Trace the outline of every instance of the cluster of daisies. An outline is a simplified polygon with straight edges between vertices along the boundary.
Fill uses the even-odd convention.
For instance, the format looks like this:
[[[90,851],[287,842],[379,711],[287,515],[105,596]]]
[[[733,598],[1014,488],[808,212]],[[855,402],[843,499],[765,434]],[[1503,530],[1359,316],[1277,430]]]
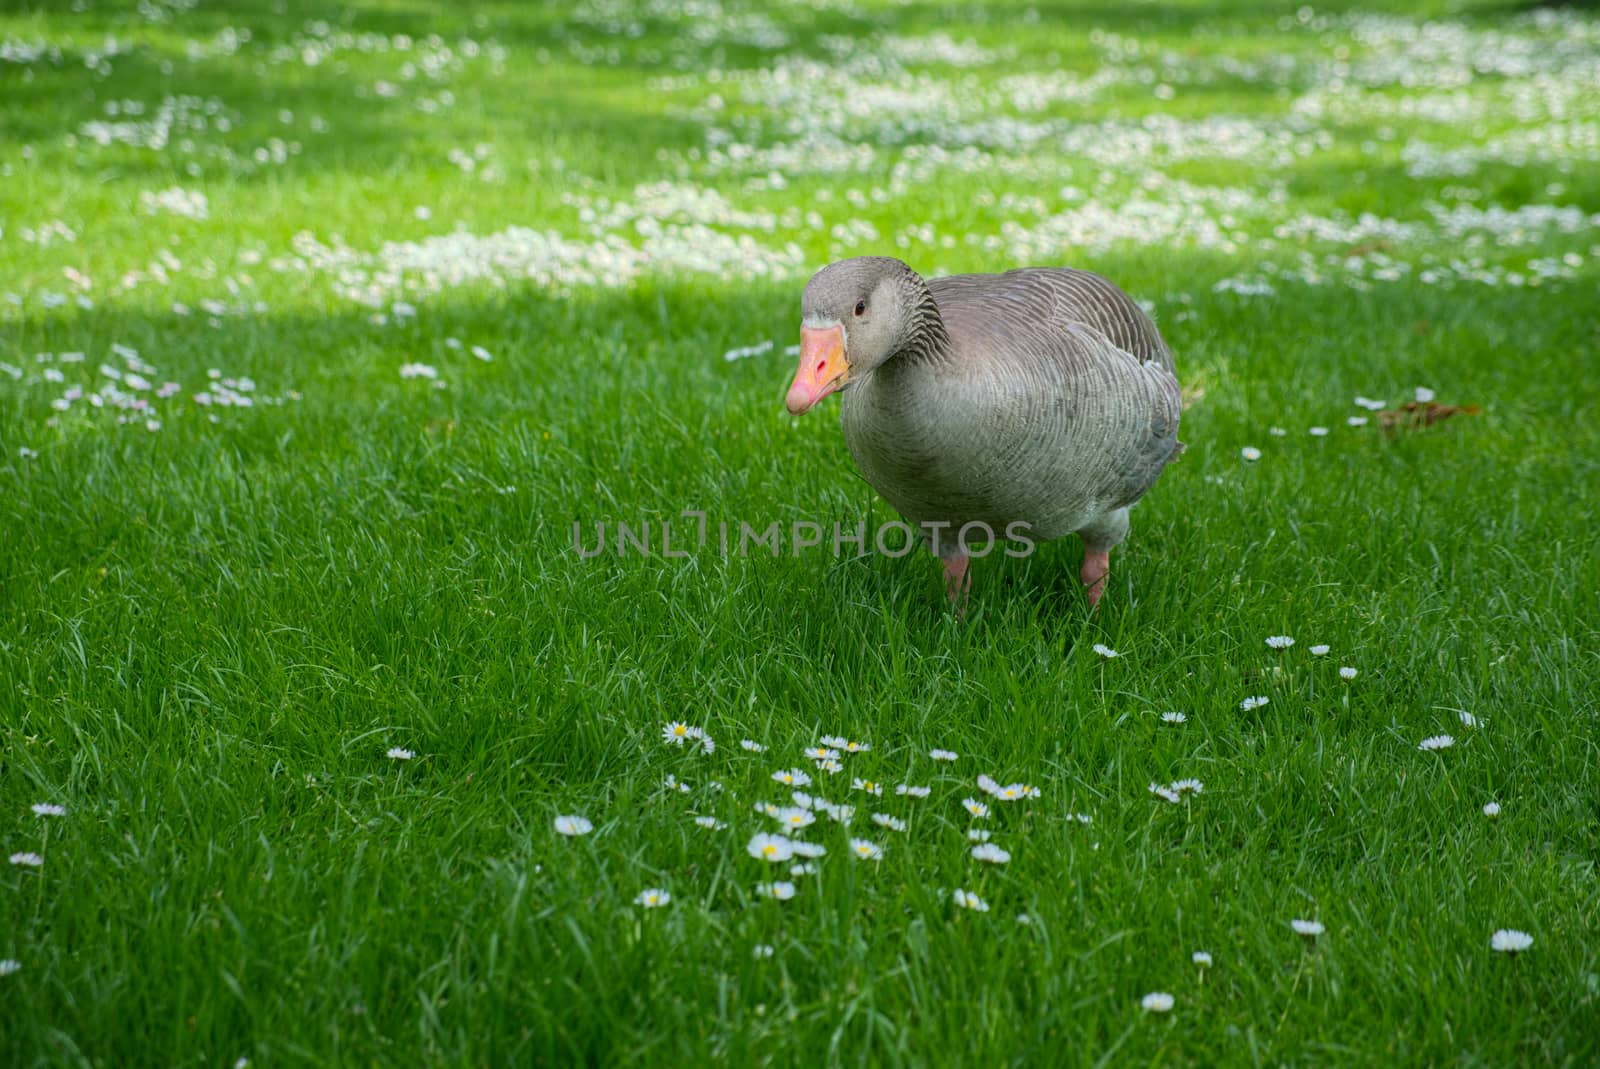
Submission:
[[[9,855],[8,860],[11,865],[26,869],[41,869],[45,860],[42,853],[34,851],[20,851]],[[41,802],[33,804],[30,808],[32,813],[43,820],[65,817],[67,811],[65,807],[54,803]],[[0,959],[0,977],[8,976],[20,970],[22,966],[18,960],[10,958]],[[48,839],[48,825],[45,838]]]
[[[872,752],[872,744],[836,735],[823,735],[800,752],[810,766],[779,767],[766,775],[768,780],[788,790],[786,799],[753,801],[753,812],[774,825],[755,830],[745,842],[744,854],[762,865],[761,879],[753,884],[753,898],[781,902],[796,898],[806,877],[817,876],[824,858],[841,853],[857,863],[879,863],[891,849],[889,837],[910,834],[917,807],[911,804],[928,798],[935,792],[932,783],[889,783],[864,775],[844,775],[844,763],[855,756]],[[976,790],[959,800],[969,819],[963,835],[970,857],[982,867],[1008,865],[1013,855],[982,824],[991,817],[992,806],[1005,806],[1040,798],[1040,787],[1021,781],[1003,783],[986,773],[975,777]],[[705,729],[679,720],[663,726],[660,738],[667,747],[692,747],[704,754],[716,753],[716,743]],[[594,823],[580,814],[561,814],[554,818],[554,832],[567,838],[593,833]],[[976,891],[958,888],[938,893],[959,909],[988,913],[990,906]],[[642,890],[633,901],[643,909],[663,908],[673,901],[669,888],[653,887]],[[713,814],[690,812],[688,816],[697,827],[712,831],[726,830],[730,824]],[[934,764],[951,764],[961,759],[953,750],[931,749],[926,758]],[[663,786],[674,793],[692,793],[691,785],[674,774],[664,777]],[[821,840],[820,831],[829,824],[839,826],[844,834],[832,848]],[[701,784],[713,798],[725,792],[722,782],[710,778]],[[745,738],[740,749],[753,755],[766,752],[766,746]],[[885,798],[905,799],[899,814],[881,809]],[[1086,825],[1093,821],[1087,814],[1068,813],[1069,820]],[[755,950],[758,957],[770,956],[773,948],[765,944]],[[837,776],[838,788],[827,788]]]
[[[1386,401],[1357,395],[1352,403],[1368,412],[1380,412],[1388,406]],[[1263,455],[1262,450],[1254,446],[1245,446],[1240,449],[1241,459],[1252,463],[1260,460]],[[1422,404],[1433,402],[1436,393],[1428,387],[1417,387],[1414,392],[1415,402]],[[1343,420],[1347,426],[1354,428],[1366,427],[1370,417],[1363,415],[1350,415]],[[1312,425],[1306,429],[1310,436],[1320,438],[1330,435],[1330,428],[1322,425]],[[1273,425],[1268,432],[1273,437],[1288,437],[1289,430]]]

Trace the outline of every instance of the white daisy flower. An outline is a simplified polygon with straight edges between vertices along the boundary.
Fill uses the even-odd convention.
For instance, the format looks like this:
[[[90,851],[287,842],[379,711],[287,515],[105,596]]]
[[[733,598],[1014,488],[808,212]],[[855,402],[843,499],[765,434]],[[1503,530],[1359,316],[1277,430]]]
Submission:
[[[1329,433],[1329,429],[1324,426],[1313,426],[1309,428],[1309,433],[1313,436],[1320,437],[1325,436]]]
[[[1287,429],[1277,426],[1269,426],[1268,434],[1274,437],[1286,437],[1288,433]]]
[[[775,781],[793,787],[803,787],[808,785],[812,782],[810,776],[802,770],[795,768],[774,772],[771,777]]]
[[[925,798],[929,796],[931,792],[931,787],[925,786],[915,786],[902,783],[896,786],[895,791],[896,795],[906,796],[919,799]]]
[[[1240,455],[1245,461],[1252,462],[1258,461],[1262,455],[1260,449],[1249,446],[1245,446],[1240,451]]]
[[[1356,668],[1348,666],[1343,666],[1339,668],[1338,673],[1341,679],[1348,681],[1355,679],[1359,673]]]
[[[1016,918],[1016,923],[1026,926],[1033,924],[1033,919],[1028,913],[1019,913]]]
[[[747,845],[747,853],[754,858],[772,863],[787,862],[794,855],[794,844],[790,839],[781,836],[757,833]]]
[[[1239,705],[1240,711],[1249,712],[1267,705],[1270,700],[1268,696],[1251,696],[1241,701]]]
[[[31,806],[32,813],[40,816],[59,817],[66,815],[66,808],[60,805],[51,803],[36,803]]]
[[[753,807],[756,812],[771,817],[775,819],[782,808],[771,802],[756,802]]]
[[[650,888],[640,892],[634,900],[635,904],[645,908],[662,908],[671,902],[671,896],[666,890],[658,888]]]
[[[1207,968],[1213,966],[1213,959],[1211,954],[1205,951],[1197,951],[1192,954],[1192,960],[1195,965],[1203,968]]]
[[[1002,789],[1001,785],[996,781],[985,774],[980,774],[977,778],[976,782],[979,789],[992,796],[998,796]]]
[[[1170,789],[1181,796],[1188,794],[1198,794],[1203,792],[1203,784],[1199,779],[1187,778],[1174,781],[1169,785]]]
[[[1491,820],[1497,819],[1501,812],[1501,807],[1498,802],[1490,801],[1481,808],[1484,816]]]
[[[666,789],[676,791],[680,793],[689,793],[691,789],[689,785],[686,781],[680,781],[674,774],[669,774],[663,778],[663,785]]]
[[[1528,949],[1533,944],[1533,937],[1529,934],[1519,930],[1504,929],[1493,932],[1491,939],[1491,949],[1495,951],[1514,955]]]
[[[815,817],[811,811],[800,807],[787,807],[778,810],[774,817],[778,822],[789,829],[796,830],[809,826],[815,822]]]
[[[1348,416],[1346,420],[1347,425],[1353,427],[1361,427],[1366,426],[1368,422],[1368,418],[1364,416]]]
[[[855,753],[868,752],[871,748],[870,744],[862,742],[847,741],[843,748],[846,753]]]
[[[22,966],[20,962],[14,959],[0,959],[0,977],[8,976],[20,970]]]
[[[839,750],[820,747],[808,747],[803,752],[803,756],[818,761],[837,759],[841,755]]]
[[[790,848],[795,856],[809,859],[813,859],[826,855],[826,847],[821,844],[796,839],[790,841]]]
[[[1010,854],[998,845],[991,843],[985,843],[972,847],[970,854],[976,860],[997,865],[1007,864],[1011,858]]]
[[[852,789],[860,790],[875,796],[882,796],[882,785],[874,781],[855,778],[852,782]]]
[[[684,722],[675,722],[664,725],[662,733],[663,741],[668,744],[683,745],[686,740],[697,738],[696,729]]]
[[[1452,747],[1455,742],[1454,738],[1446,733],[1426,738],[1418,744],[1418,749],[1424,751],[1437,751]]]
[[[792,899],[797,891],[793,882],[783,881],[756,884],[755,892],[758,897],[770,898],[779,901],[786,901]]]
[[[1166,723],[1173,724],[1182,724],[1187,721],[1187,717],[1185,713],[1178,711],[1168,711],[1161,714],[1161,720]]]
[[[967,832],[967,837],[969,841],[979,843],[987,842],[992,837],[992,832],[986,829],[976,828],[970,828]]]
[[[1065,814],[1065,819],[1069,821],[1075,820],[1082,825],[1091,825],[1093,820],[1092,815],[1069,812]]]
[[[794,805],[804,809],[811,810],[819,808],[826,804],[825,800],[817,798],[805,792],[799,791],[792,791],[790,795]]]
[[[861,860],[880,860],[883,853],[883,847],[866,839],[850,838],[849,844],[852,855]]]
[[[1293,919],[1290,922],[1291,927],[1296,933],[1307,937],[1314,938],[1324,933],[1325,929],[1324,925],[1315,920]]]
[[[905,832],[907,828],[906,822],[889,814],[874,813],[871,820],[878,825],[897,832]]]
[[[760,753],[765,751],[766,747],[752,739],[742,739],[740,744],[743,749],[749,752]]]
[[[1181,801],[1180,795],[1169,787],[1152,782],[1149,786],[1148,789],[1151,794],[1170,803],[1176,804]]]
[[[964,798],[962,804],[973,818],[986,818],[989,814],[989,807],[985,804],[973,798]]]
[[[1475,729],[1478,725],[1478,720],[1472,713],[1462,710],[1458,710],[1458,716],[1463,726],[1468,729]]]
[[[932,749],[929,754],[930,758],[935,761],[952,762],[958,760],[958,754],[952,751],[940,749]]]
[[[844,749],[848,744],[848,740],[842,736],[830,735],[824,735],[819,740],[821,746],[833,749]]]
[[[574,837],[588,834],[594,829],[591,821],[580,815],[559,815],[554,818],[554,828],[557,833],[569,837]]]
[[[848,825],[854,817],[855,807],[847,805],[838,805],[827,802],[823,807],[826,814],[837,823]]]
[[[958,907],[978,912],[988,912],[990,907],[976,894],[957,888],[951,894],[952,900]]]
[[[1266,638],[1265,643],[1268,647],[1277,650],[1287,649],[1295,644],[1294,638],[1286,635],[1274,635]]]
[[[836,774],[842,771],[843,766],[838,760],[832,759],[827,759],[816,762],[816,766],[818,770],[829,774]]]
[[[1119,656],[1119,652],[1110,647],[1100,643],[1095,643],[1092,648],[1093,652],[1102,658],[1108,660]]]
[[[774,956],[775,952],[775,948],[769,944],[756,944],[752,949],[753,957],[759,960],[768,959]]]
[[[1141,1006],[1145,1011],[1153,1013],[1167,1013],[1173,1008],[1175,1001],[1173,994],[1162,992],[1152,992],[1145,995],[1141,1000]]]
[[[699,739],[703,753],[709,754],[715,752],[716,746],[715,742],[709,734],[702,732]]]
[[[37,868],[43,866],[44,860],[39,854],[31,852],[21,852],[10,855],[9,862],[14,865]]]
[[[1314,656],[1324,656],[1330,652],[1330,646],[1323,644],[1319,644],[1309,647],[1309,652]]]
[[[724,822],[720,821],[716,817],[707,815],[694,817],[695,824],[702,828],[709,830],[724,830],[728,825]]]
[[[790,875],[796,877],[801,877],[813,875],[818,871],[818,866],[809,862],[797,862],[790,867]]]
[[[1436,394],[1431,388],[1420,386],[1415,388],[1414,396],[1417,403],[1424,404],[1434,401]]]
[[[408,761],[414,758],[415,755],[413,751],[405,748],[397,747],[392,747],[387,750],[385,756],[391,760],[400,761]]]

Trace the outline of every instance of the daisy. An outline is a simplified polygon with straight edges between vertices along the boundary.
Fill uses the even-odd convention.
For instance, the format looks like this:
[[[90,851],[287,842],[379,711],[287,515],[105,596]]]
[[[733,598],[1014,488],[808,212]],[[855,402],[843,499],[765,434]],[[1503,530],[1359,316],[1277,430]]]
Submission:
[[[1118,651],[1110,647],[1100,643],[1095,643],[1092,648],[1094,653],[1106,660],[1112,659],[1119,656]]]
[[[399,747],[392,747],[386,751],[386,757],[392,760],[401,761],[408,761],[414,758],[415,754],[412,750]]]
[[[870,744],[862,742],[846,742],[843,748],[845,752],[853,754],[855,753],[868,752],[871,748]]]
[[[1309,647],[1309,652],[1315,656],[1323,656],[1330,652],[1330,646],[1323,644],[1319,644]]]
[[[986,818],[989,814],[989,807],[985,804],[973,798],[970,797],[963,800],[962,804],[973,818]]]
[[[591,821],[580,815],[559,815],[554,818],[554,828],[557,833],[569,837],[574,837],[588,834],[594,829]]]
[[[1472,714],[1463,710],[1458,710],[1458,716],[1463,726],[1468,729],[1472,729],[1478,727],[1478,719]]]
[[[769,944],[756,944],[752,950],[753,957],[759,960],[772,958],[775,953],[775,948]]]
[[[66,815],[66,809],[62,806],[50,803],[36,803],[31,806],[32,812],[37,815],[42,816],[60,817]]]
[[[1178,711],[1169,711],[1161,714],[1161,720],[1166,723],[1173,724],[1182,724],[1186,722],[1187,718],[1185,713]]]
[[[816,761],[831,760],[837,759],[840,755],[840,751],[821,747],[808,747],[803,752],[804,756]]]
[[[742,739],[740,744],[743,749],[749,752],[759,753],[765,751],[765,747],[761,744],[751,739]]]
[[[770,898],[779,901],[786,901],[795,897],[796,889],[793,883],[785,881],[778,881],[769,883],[761,883],[756,885],[755,892],[758,897]]]
[[[812,781],[808,774],[797,768],[775,771],[771,777],[774,781],[793,787],[803,787],[809,785]]]
[[[1241,449],[1240,453],[1242,458],[1246,461],[1252,462],[1257,461],[1261,458],[1262,453],[1258,448],[1247,446]]]
[[[825,800],[816,798],[811,795],[801,791],[792,791],[790,796],[795,806],[809,810],[820,808],[826,804]]]
[[[1456,741],[1448,733],[1426,738],[1418,744],[1418,749],[1424,751],[1434,751],[1446,749],[1452,747]]]
[[[931,792],[931,788],[927,786],[914,786],[902,783],[896,786],[895,791],[896,795],[906,796],[919,799],[928,797]]]
[[[1435,393],[1431,388],[1420,386],[1415,388],[1414,395],[1416,403],[1425,404],[1431,402],[1435,399]]]
[[[1197,794],[1203,792],[1203,784],[1200,780],[1192,778],[1176,780],[1170,784],[1170,789],[1181,796],[1192,793]]]
[[[907,825],[905,821],[888,814],[880,813],[874,813],[872,817],[873,822],[890,830],[901,832],[906,831]]]
[[[694,739],[699,737],[696,729],[683,722],[670,722],[664,726],[662,733],[663,741],[668,744],[683,745],[686,740]]]
[[[1341,679],[1348,681],[1355,679],[1358,675],[1358,671],[1355,667],[1341,666],[1338,672]]]
[[[674,790],[683,793],[689,793],[691,789],[687,782],[678,780],[676,776],[672,774],[668,774],[663,780],[663,785],[667,790]]]
[[[1270,426],[1268,434],[1274,437],[1286,437],[1288,433],[1286,429],[1278,426]]]
[[[1145,995],[1141,1000],[1141,1006],[1145,1011],[1153,1013],[1167,1013],[1173,1008],[1175,1001],[1174,996],[1165,992],[1152,992]]]
[[[796,839],[790,841],[790,848],[795,856],[804,858],[813,859],[826,855],[826,849],[824,845]]]
[[[952,899],[958,907],[978,912],[989,912],[989,905],[974,893],[968,892],[958,888],[952,892]]]
[[[1181,799],[1179,794],[1170,788],[1156,783],[1151,783],[1148,788],[1149,792],[1153,795],[1164,800],[1174,804],[1178,803]]]
[[[1197,951],[1192,954],[1192,962],[1197,966],[1203,968],[1208,968],[1212,966],[1213,962],[1212,956],[1209,952],[1203,951]]]
[[[940,749],[932,749],[929,754],[930,758],[935,761],[952,762],[958,760],[958,754],[952,751]]]
[[[852,853],[857,859],[866,860],[880,860],[884,849],[879,845],[867,840],[852,837],[848,842]]]
[[[1269,704],[1270,699],[1266,696],[1251,696],[1241,701],[1239,705],[1240,711],[1249,712]]]
[[[842,736],[826,735],[819,739],[820,744],[824,747],[835,749],[843,749],[849,745],[848,740]]]
[[[1093,820],[1092,815],[1069,812],[1065,815],[1065,819],[1069,821],[1075,820],[1082,825],[1091,825]]]
[[[992,832],[986,829],[972,828],[967,831],[967,837],[969,841],[977,843],[985,843],[991,838]]]
[[[874,781],[857,778],[852,781],[852,789],[860,790],[875,796],[882,796],[882,786]]]
[[[756,812],[776,819],[782,808],[773,803],[767,802],[756,802],[753,807]]]
[[[799,829],[809,826],[815,822],[815,817],[811,811],[798,807],[787,807],[778,810],[773,817],[781,824],[790,829]]]
[[[728,825],[713,816],[696,816],[693,821],[700,827],[710,830],[724,830]]]
[[[635,904],[645,908],[660,908],[671,902],[671,896],[666,890],[657,888],[642,890],[634,900]]]
[[[31,867],[41,867],[44,863],[43,859],[39,854],[31,852],[20,852],[10,855],[9,860],[12,865]]]
[[[1309,428],[1309,433],[1313,436],[1320,437],[1325,436],[1329,433],[1329,429],[1324,426],[1313,426]]]
[[[808,862],[800,862],[790,866],[790,875],[796,877],[802,877],[815,874],[818,870],[817,866]]]
[[[1294,919],[1290,921],[1291,927],[1296,933],[1310,938],[1314,938],[1324,933],[1325,929],[1324,925],[1314,920]]]
[[[979,789],[992,796],[998,797],[1002,789],[999,783],[985,774],[980,774],[977,778],[976,782]]]
[[[842,770],[843,766],[839,761],[832,759],[826,759],[817,762],[816,767],[821,771],[830,774],[836,774]]]
[[[970,852],[973,859],[997,865],[1007,864],[1011,858],[1010,854],[998,845],[991,843],[985,843],[973,847]]]
[[[1491,949],[1495,951],[1514,955],[1528,949],[1533,944],[1533,938],[1530,934],[1517,930],[1504,929],[1493,932],[1491,939]]]
[[[824,807],[824,811],[834,822],[848,825],[854,817],[855,807],[847,805],[836,805],[828,802]]]
[[[747,845],[747,853],[756,859],[774,863],[787,861],[794,855],[794,843],[786,837],[759,833],[753,837]]]
[[[1027,926],[1033,923],[1032,917],[1026,913],[1019,913],[1016,918],[1016,924]]]
[[[1492,801],[1485,804],[1482,808],[1483,815],[1491,820],[1497,819],[1501,811],[1501,806],[1496,802]]]
[[[1295,640],[1291,636],[1283,635],[1274,635],[1265,639],[1265,644],[1270,648],[1277,650],[1287,649],[1295,644]]]
[[[21,968],[21,963],[14,959],[0,959],[0,977],[8,976],[20,970]]]
[[[713,739],[707,734],[703,732],[699,735],[699,739],[703,753],[709,754],[715,752],[716,745]]]

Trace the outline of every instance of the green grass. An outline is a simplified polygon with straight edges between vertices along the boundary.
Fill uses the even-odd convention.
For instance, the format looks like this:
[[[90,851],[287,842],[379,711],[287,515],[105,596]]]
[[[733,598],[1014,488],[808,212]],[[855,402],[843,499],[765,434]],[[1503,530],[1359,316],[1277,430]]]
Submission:
[[[1388,5],[1394,20],[1302,25],[1255,4],[1022,6],[734,5],[676,18],[668,5],[422,7],[374,0],[339,13],[286,4],[6,9],[0,40],[60,50],[0,63],[0,854],[38,852],[45,864],[0,870],[0,1025],[0,1065],[260,1065],[1594,1065],[1600,1058],[1600,566],[1595,536],[1600,174],[1582,140],[1600,112],[1580,90],[1600,60],[1600,21],[1574,8],[1539,21],[1504,6]],[[1186,387],[1185,453],[1137,510],[1097,615],[1076,588],[1077,544],[978,562],[966,618],[945,611],[935,564],[922,555],[578,556],[572,536],[702,510],[715,522],[880,524],[895,517],[856,475],[829,406],[796,422],[781,410],[804,275],[837,255],[887,251],[928,272],[1004,269],[1020,250],[1105,273],[1154,306]],[[848,833],[823,817],[809,835],[829,848],[791,902],[759,901],[754,885],[784,873],[745,854],[761,802],[787,802],[771,775],[829,732],[872,743],[811,788],[859,809]],[[499,283],[409,269],[403,286],[371,258],[384,243],[517,226],[583,245],[573,261],[501,262]],[[1346,113],[1307,114],[1336,54],[1439,71],[1395,41],[1426,20],[1477,58],[1464,86],[1373,80]],[[175,132],[162,148],[96,145],[85,129],[115,101],[215,98],[230,127]],[[1206,150],[1101,156],[1162,115],[1182,125],[1237,118],[1242,137],[1330,139],[1292,152]],[[1399,436],[1345,424],[1357,394],[1405,402],[1419,384],[1483,412]],[[124,426],[114,404],[50,403],[129,369],[116,344],[183,388]],[[980,867],[964,837],[978,773],[1042,789],[982,820],[1013,860]],[[1089,78],[1104,67],[1122,76],[1085,99],[961,104],[1019,74]],[[1561,206],[1577,220],[1446,231],[1429,207]],[[894,105],[850,113],[860,83],[905,86],[955,100],[908,127]],[[883,38],[937,34],[990,52],[974,66],[909,54],[885,75]],[[608,283],[572,282],[602,240],[640,247],[664,226],[650,262]],[[803,145],[776,189],[766,167],[709,163],[727,142]],[[1104,235],[1143,199],[1216,223],[1118,237]],[[302,62],[314,17],[391,43]],[[209,372],[254,379],[251,408],[196,405]],[[206,219],[145,211],[142,192],[203,191]],[[648,208],[659,182],[721,195],[722,208]],[[1423,173],[1419,143],[1482,154],[1465,172]],[[1291,229],[1310,216],[1358,229],[1362,211],[1412,228],[1318,235]],[[705,756],[660,741],[671,720],[704,726],[719,745]],[[462,61],[406,78],[435,31]],[[358,258],[343,268],[304,264],[305,233]],[[1198,797],[1169,806],[1146,789],[1182,776],[1204,780]],[[1526,955],[1492,954],[1490,933],[1507,926],[1535,936]],[[996,116],[1057,125],[1035,140],[975,124]],[[822,145],[867,146],[857,170],[819,165]],[[884,843],[881,863],[852,860],[847,834]],[[1381,100],[1476,110],[1394,117]],[[717,260],[710,234],[747,235],[749,250]],[[557,813],[588,815],[593,835],[558,837]],[[1082,226],[1044,232],[1040,221],[1088,205]],[[785,63],[791,82],[718,76]],[[1271,283],[1271,297],[1215,290],[1227,279]],[[397,373],[408,362],[433,364],[445,388]],[[228,26],[251,29],[236,51],[209,49]],[[729,363],[723,352],[765,339],[774,351]],[[955,887],[981,894],[989,913],[955,909]],[[1165,1017],[1139,1009],[1151,990],[1176,996]],[[904,834],[871,825],[869,810],[908,818]],[[671,892],[660,911],[632,904],[647,886]],[[1327,926],[1313,944],[1288,928],[1300,916]],[[890,784],[881,800],[849,788],[855,776]],[[798,60],[842,65],[808,83]],[[1068,149],[1075,128],[1122,123]],[[879,237],[831,235],[854,218]],[[1538,71],[1489,69],[1522,54]]]

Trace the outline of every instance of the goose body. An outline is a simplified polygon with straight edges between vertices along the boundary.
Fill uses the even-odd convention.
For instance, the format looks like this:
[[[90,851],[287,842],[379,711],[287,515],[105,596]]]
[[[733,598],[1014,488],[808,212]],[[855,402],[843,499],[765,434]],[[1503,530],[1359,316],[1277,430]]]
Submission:
[[[897,259],[859,258],[824,267],[806,288],[800,369],[789,395],[790,411],[803,411],[841,385],[843,435],[862,476],[914,526],[922,528],[933,551],[943,558],[953,599],[966,589],[966,552],[960,529],[1002,535],[1019,524],[1034,543],[1078,532],[1086,546],[1083,578],[1093,603],[1102,591],[1110,550],[1128,531],[1128,513],[1182,448],[1177,438],[1181,401],[1171,351],[1148,316],[1117,285],[1094,273],[1064,268],[1027,268],[996,275],[963,275],[926,281]]]

